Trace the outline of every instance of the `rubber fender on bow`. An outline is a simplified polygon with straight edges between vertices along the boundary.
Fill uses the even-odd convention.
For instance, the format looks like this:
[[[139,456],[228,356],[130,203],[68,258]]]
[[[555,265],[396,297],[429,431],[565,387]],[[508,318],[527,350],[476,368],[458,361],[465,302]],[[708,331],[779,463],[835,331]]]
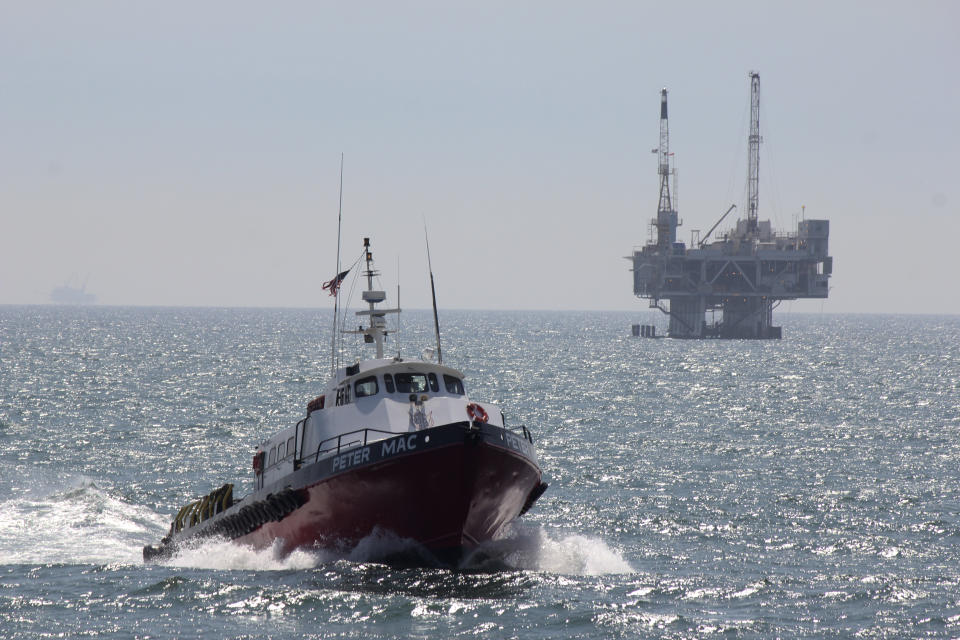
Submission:
[[[225,516],[218,521],[217,526],[220,534],[229,539],[233,539],[232,530],[232,526],[231,520],[229,516]]]
[[[281,493],[274,496],[273,503],[275,509],[278,515],[277,520],[280,520],[286,517],[292,510],[288,500],[284,494]]]
[[[210,495],[206,495],[199,501],[199,505],[195,512],[195,523],[201,522],[210,516],[210,512],[209,508],[211,502]]]
[[[231,539],[234,539],[242,535],[240,528],[240,523],[238,517],[234,514],[225,518],[227,525],[228,530],[228,534]]]
[[[223,492],[220,501],[220,510],[224,511],[231,507],[233,503],[233,484],[227,483],[222,488]]]
[[[264,514],[264,522],[277,521],[283,516],[280,509],[276,504],[273,495],[269,495],[265,501],[261,503],[261,508]]]
[[[288,499],[284,492],[276,494],[272,497],[272,503],[280,518],[286,517],[292,510]]]
[[[223,524],[222,520],[220,520],[207,527],[201,534],[202,536],[207,537],[214,537],[223,534]]]
[[[172,532],[178,532],[183,529],[184,525],[184,519],[188,511],[194,503],[189,503],[191,504],[186,505],[179,510],[172,523]]]
[[[248,505],[242,508],[238,514],[239,519],[242,524],[242,530],[244,531],[244,535],[254,530],[258,526],[255,520],[255,514],[252,507]]]
[[[300,505],[294,494],[291,490],[286,490],[278,496],[279,500],[283,506],[285,513],[285,515],[291,513],[297,509]]]
[[[287,489],[283,494],[285,498],[289,501],[294,511],[295,510],[307,502],[306,494],[306,490],[299,490]]]
[[[257,526],[261,526],[271,520],[271,514],[267,510],[267,506],[264,502],[260,502],[254,504],[255,513],[257,518]]]
[[[228,522],[229,532],[231,539],[234,539],[240,537],[245,534],[244,525],[242,520],[239,516],[239,514],[233,514],[227,518]]]

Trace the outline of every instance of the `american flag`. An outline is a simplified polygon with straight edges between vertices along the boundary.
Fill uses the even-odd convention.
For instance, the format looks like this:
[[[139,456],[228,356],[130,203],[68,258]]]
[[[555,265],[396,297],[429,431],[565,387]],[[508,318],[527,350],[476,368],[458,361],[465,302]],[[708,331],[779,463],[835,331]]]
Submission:
[[[322,288],[329,291],[329,296],[336,296],[341,285],[350,270],[350,268],[340,273],[334,278],[322,285]]]

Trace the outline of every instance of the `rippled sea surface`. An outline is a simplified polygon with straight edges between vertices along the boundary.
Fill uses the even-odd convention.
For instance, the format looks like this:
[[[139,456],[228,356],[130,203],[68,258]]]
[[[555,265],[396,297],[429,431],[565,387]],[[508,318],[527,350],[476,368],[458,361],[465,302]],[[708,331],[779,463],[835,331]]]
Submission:
[[[301,418],[329,373],[330,312],[291,310],[0,307],[0,638],[76,637],[129,638],[421,638],[960,637],[960,317],[779,314],[783,341],[677,341],[629,338],[629,324],[655,319],[639,313],[442,312],[445,362],[465,372],[471,396],[501,404],[511,424],[531,428],[550,489],[496,549],[503,563],[455,570],[386,567],[374,559],[397,540],[372,536],[354,550],[298,552],[284,559],[214,541],[159,565],[142,565],[141,547],[162,537],[177,507],[230,480],[247,492],[252,451],[264,436]],[[400,346],[406,355],[417,355],[432,339],[429,313],[404,313]]]

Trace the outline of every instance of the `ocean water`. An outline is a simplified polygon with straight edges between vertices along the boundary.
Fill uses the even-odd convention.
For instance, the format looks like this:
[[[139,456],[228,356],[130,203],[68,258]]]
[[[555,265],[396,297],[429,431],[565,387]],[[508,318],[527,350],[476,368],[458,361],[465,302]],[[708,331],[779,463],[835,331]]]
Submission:
[[[229,480],[246,493],[253,447],[268,434],[299,419],[329,373],[329,313],[305,310],[0,307],[0,638],[585,638],[960,637],[960,317],[778,314],[785,333],[782,341],[679,341],[630,338],[629,324],[662,320],[646,313],[442,312],[445,362],[465,372],[470,395],[501,404],[511,424],[531,428],[550,488],[530,513],[490,549],[501,561],[451,570],[385,566],[376,559],[403,542],[386,534],[371,536],[354,549],[300,551],[286,558],[212,541],[158,565],[142,565],[140,548],[161,538],[178,506]],[[407,356],[431,345],[430,313],[407,312],[399,342]]]

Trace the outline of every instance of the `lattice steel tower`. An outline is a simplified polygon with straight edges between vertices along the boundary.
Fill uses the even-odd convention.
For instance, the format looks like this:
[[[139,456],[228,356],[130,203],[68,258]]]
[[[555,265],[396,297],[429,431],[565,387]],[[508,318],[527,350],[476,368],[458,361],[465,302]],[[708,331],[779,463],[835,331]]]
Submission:
[[[660,176],[660,185],[659,202],[656,222],[657,236],[657,246],[667,250],[676,241],[677,213],[674,209],[672,204],[669,184],[671,172],[670,165],[668,115],[667,98],[667,88],[662,88],[661,93],[660,139],[658,151],[658,172]]]
[[[760,88],[759,74],[751,71],[750,75],[751,83],[751,123],[748,141],[749,150],[748,159],[748,203],[747,210],[748,232],[756,233],[758,224],[759,182],[759,150],[761,139],[759,125],[759,110]]]

